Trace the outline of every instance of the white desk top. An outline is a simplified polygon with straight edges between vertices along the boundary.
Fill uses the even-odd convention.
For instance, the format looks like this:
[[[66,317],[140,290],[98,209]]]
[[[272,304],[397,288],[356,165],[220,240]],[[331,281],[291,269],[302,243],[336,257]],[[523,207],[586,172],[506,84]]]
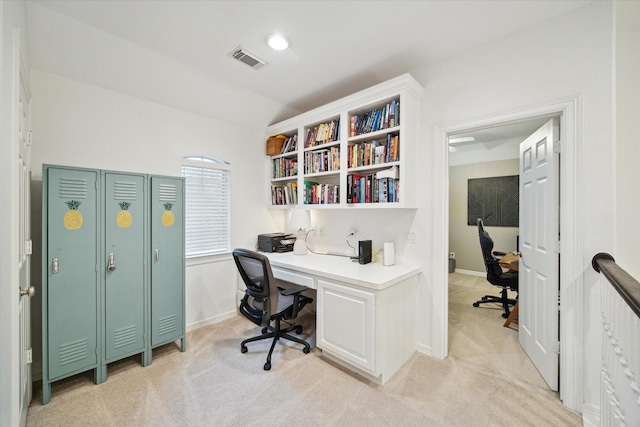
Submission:
[[[285,253],[264,253],[269,259],[272,266],[279,267],[326,278],[350,283],[364,287],[377,290],[384,289],[420,273],[420,267],[398,264],[391,266],[385,266],[381,263],[371,263],[363,265],[353,261],[347,257],[315,254],[309,253],[305,255],[294,255],[292,251]]]

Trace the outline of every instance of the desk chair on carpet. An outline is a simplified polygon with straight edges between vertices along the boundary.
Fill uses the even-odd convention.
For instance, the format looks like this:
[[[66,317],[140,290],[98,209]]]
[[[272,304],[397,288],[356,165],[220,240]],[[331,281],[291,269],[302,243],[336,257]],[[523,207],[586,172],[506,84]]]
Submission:
[[[481,218],[477,218],[477,224],[481,249],[487,274],[486,279],[493,285],[501,287],[501,292],[499,296],[493,295],[485,295],[479,300],[473,303],[473,307],[478,307],[482,304],[489,303],[497,303],[502,304],[504,311],[502,318],[508,318],[510,313],[510,305],[515,305],[518,300],[508,298],[508,289],[518,292],[518,272],[510,270],[504,273],[502,268],[499,264],[499,260],[495,257],[502,257],[507,253],[501,252],[492,252],[494,243],[488,233],[484,230],[484,226]]]
[[[262,327],[262,334],[242,341],[241,346],[241,353],[247,353],[246,343],[271,338],[273,339],[263,370],[271,370],[271,356],[277,341],[281,338],[287,339],[302,344],[304,353],[310,353],[310,346],[307,342],[288,334],[293,330],[298,334],[302,333],[302,326],[289,323],[285,321],[295,319],[300,311],[306,304],[311,303],[313,299],[300,294],[308,287],[295,285],[286,289],[278,287],[278,280],[274,279],[268,257],[246,249],[233,249],[232,254],[240,274],[246,286],[246,291],[239,307],[239,312],[254,323]],[[281,322],[287,323],[287,328],[281,329]],[[270,326],[272,321],[275,326]]]

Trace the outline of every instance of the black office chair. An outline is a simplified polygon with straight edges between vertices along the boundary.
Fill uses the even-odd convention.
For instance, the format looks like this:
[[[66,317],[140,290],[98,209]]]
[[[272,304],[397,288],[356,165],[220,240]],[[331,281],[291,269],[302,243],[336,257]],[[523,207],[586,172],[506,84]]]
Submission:
[[[302,308],[314,300],[301,294],[308,287],[295,285],[287,289],[278,287],[278,281],[274,278],[268,258],[261,254],[245,249],[233,249],[232,254],[240,274],[246,286],[246,291],[239,307],[239,312],[254,323],[262,327],[262,334],[242,341],[241,346],[241,352],[245,354],[248,350],[245,344],[258,340],[274,338],[263,370],[271,370],[271,356],[277,341],[281,338],[287,339],[302,344],[304,353],[310,353],[310,346],[307,342],[288,334],[293,330],[298,334],[302,333],[302,326],[289,323],[285,321],[295,319]],[[281,320],[289,325],[284,329],[281,328]],[[270,326],[273,320],[275,326]]]
[[[486,278],[491,284],[503,288],[499,296],[493,295],[485,295],[479,300],[473,303],[473,307],[478,307],[482,304],[487,303],[497,303],[502,304],[504,311],[502,318],[508,318],[510,313],[510,305],[515,305],[518,300],[508,298],[508,289],[518,292],[518,272],[511,270],[504,272],[499,264],[499,260],[495,257],[501,257],[507,254],[499,251],[492,252],[494,243],[488,233],[484,230],[484,226],[481,218],[477,218],[477,224],[481,249],[487,274]]]

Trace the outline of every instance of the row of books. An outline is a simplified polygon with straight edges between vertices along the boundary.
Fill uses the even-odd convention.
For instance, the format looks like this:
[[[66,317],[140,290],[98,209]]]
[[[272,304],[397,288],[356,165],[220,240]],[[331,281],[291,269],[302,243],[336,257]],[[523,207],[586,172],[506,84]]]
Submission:
[[[298,164],[297,159],[293,158],[278,158],[272,160],[272,176],[274,179],[277,178],[292,177],[297,175],[298,171]]]
[[[380,109],[370,111],[366,113],[352,116],[350,124],[350,136],[355,136],[384,129],[395,127],[400,125],[400,105],[398,100],[393,100]]]
[[[329,184],[322,184],[314,182],[305,181],[304,194],[304,204],[339,204],[339,185]]]
[[[400,180],[397,174],[397,168],[392,168],[393,170],[381,171],[375,174],[365,175],[357,175],[355,174],[347,176],[347,203],[391,203],[400,201]]]
[[[349,146],[348,159],[348,167],[351,168],[393,162],[399,160],[399,138],[397,134],[388,134],[385,142],[379,142],[375,140],[369,142],[365,142]]]
[[[282,147],[280,155],[281,154],[292,152],[295,152],[297,149],[297,134],[294,134],[294,135],[286,139]]]
[[[340,151],[339,147],[331,147],[328,149],[324,149],[304,152],[304,174],[325,172],[332,171],[338,171],[340,168]]]
[[[339,138],[339,120],[334,120],[329,122],[317,125],[313,128],[308,128],[305,134],[304,147],[307,148],[331,142],[337,141]]]
[[[297,183],[294,182],[283,185],[272,185],[272,205],[293,205],[297,204],[298,200],[297,193]]]

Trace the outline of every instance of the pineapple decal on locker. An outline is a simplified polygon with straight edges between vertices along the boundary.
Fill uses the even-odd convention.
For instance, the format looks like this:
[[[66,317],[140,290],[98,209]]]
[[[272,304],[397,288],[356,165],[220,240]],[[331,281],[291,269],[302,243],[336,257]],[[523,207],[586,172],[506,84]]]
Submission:
[[[118,213],[116,219],[116,224],[121,228],[129,228],[132,224],[132,216],[128,209],[132,203],[124,201],[119,203],[121,209]]]
[[[74,200],[71,200],[66,203],[69,209],[65,214],[63,219],[63,223],[66,229],[71,230],[76,230],[81,228],[83,224],[83,217],[81,213],[78,209],[82,202]]]
[[[165,211],[163,212],[161,221],[164,226],[169,227],[173,225],[175,220],[174,213],[170,211],[173,205],[172,203],[164,203],[163,205],[165,209]]]

